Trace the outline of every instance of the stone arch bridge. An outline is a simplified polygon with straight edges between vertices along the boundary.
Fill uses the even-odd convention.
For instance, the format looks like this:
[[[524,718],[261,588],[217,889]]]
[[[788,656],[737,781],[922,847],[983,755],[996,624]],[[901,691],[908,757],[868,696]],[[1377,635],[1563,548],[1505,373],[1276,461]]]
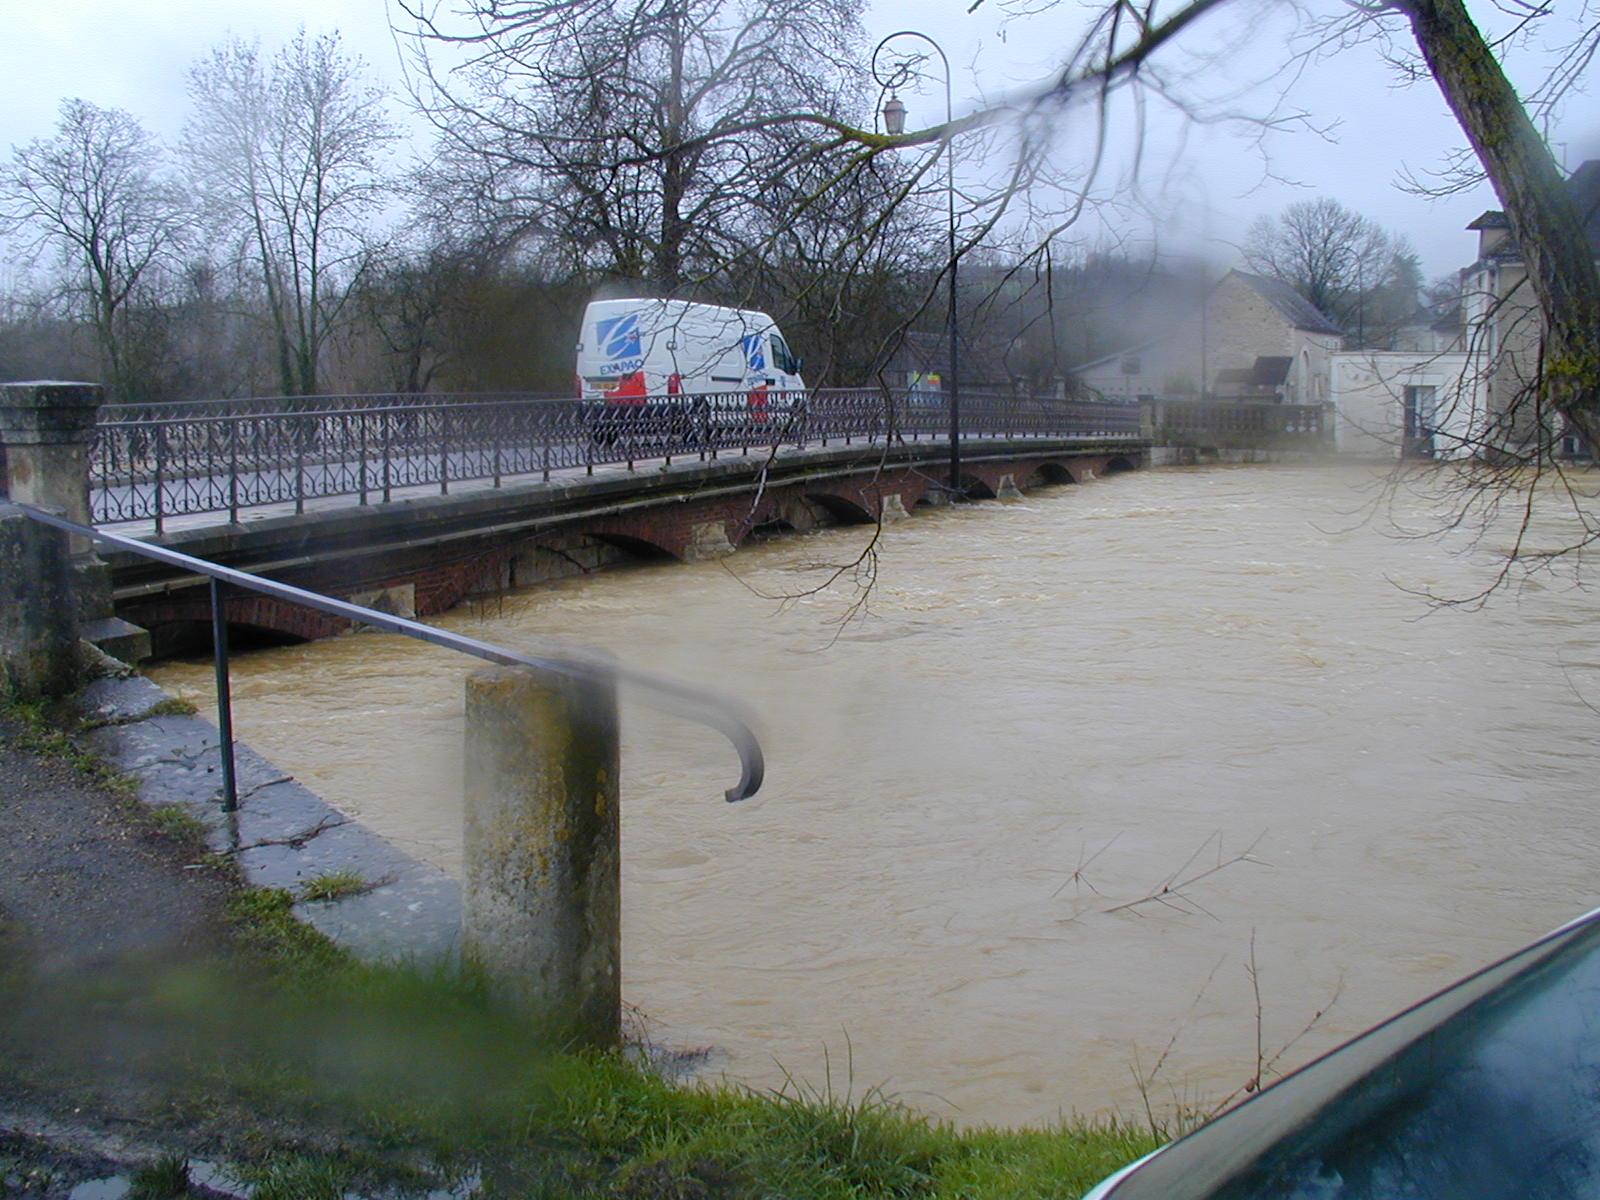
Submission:
[[[402,615],[426,616],[443,612],[468,599],[642,557],[694,561],[730,553],[745,541],[771,532],[904,519],[923,506],[948,503],[946,446],[925,440],[894,446],[860,444],[668,464],[418,498],[166,530],[162,543],[189,554]],[[1146,464],[1148,444],[1137,437],[1006,440],[963,439],[961,492],[969,499],[1008,499],[1038,487],[1078,484]],[[108,554],[117,615],[151,631],[158,656],[191,643],[209,623],[209,596],[203,580],[131,555]],[[345,632],[347,623],[263,596],[237,595],[225,599],[229,626],[272,639],[312,639]]]

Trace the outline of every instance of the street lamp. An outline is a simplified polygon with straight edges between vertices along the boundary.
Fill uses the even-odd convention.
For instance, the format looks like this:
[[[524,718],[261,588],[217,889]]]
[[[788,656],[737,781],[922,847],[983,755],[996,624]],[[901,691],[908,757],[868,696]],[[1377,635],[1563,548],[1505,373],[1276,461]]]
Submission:
[[[885,37],[874,50],[871,61],[874,78],[891,94],[882,111],[885,129],[890,136],[901,135],[905,130],[906,107],[896,93],[899,86],[912,76],[912,65],[904,62],[897,64],[887,79],[879,73],[878,59],[886,44],[898,38],[916,38],[933,48],[943,63],[947,113],[946,151],[947,155],[949,307],[948,316],[949,369],[949,427],[950,459],[948,488],[953,495],[961,492],[959,408],[959,354],[957,342],[957,236],[954,176],[954,140],[949,128],[953,121],[951,74],[948,58],[942,48],[928,35],[912,30],[900,30]]]

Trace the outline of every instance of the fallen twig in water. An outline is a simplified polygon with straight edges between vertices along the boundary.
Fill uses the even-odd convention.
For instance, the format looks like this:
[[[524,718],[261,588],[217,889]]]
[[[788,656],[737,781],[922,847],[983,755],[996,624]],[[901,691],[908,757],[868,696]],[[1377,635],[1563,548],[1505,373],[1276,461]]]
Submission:
[[[1081,888],[1086,887],[1096,895],[1100,895],[1099,889],[1090,882],[1085,874],[1086,869],[1090,866],[1122,836],[1120,831],[1085,860],[1086,843],[1080,844],[1080,853],[1078,862],[1067,879],[1052,893],[1052,898],[1056,898],[1070,883],[1075,887],[1075,894],[1081,894]]]
[[[1147,895],[1106,909],[1106,913],[1129,911],[1137,912],[1144,905],[1157,904],[1188,914],[1199,913],[1217,919],[1212,913],[1186,892],[1188,888],[1242,861],[1269,866],[1252,854],[1266,833],[1260,835],[1241,852],[1224,860],[1222,835],[1220,831],[1209,836],[1183,864]],[[1184,872],[1189,870],[1214,841],[1217,849],[1217,863],[1184,877]]]

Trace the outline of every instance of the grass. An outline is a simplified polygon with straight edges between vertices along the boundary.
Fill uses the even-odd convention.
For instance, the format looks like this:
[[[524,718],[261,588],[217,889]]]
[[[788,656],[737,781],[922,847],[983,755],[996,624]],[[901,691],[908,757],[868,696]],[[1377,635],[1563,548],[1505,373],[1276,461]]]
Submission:
[[[304,901],[329,902],[363,894],[373,889],[377,884],[368,880],[358,871],[350,868],[321,873],[308,879],[301,885],[300,899]]]
[[[254,1164],[243,1172],[241,1181],[250,1187],[251,1200],[341,1200],[355,1173],[349,1165],[334,1157],[289,1154]]]
[[[208,831],[206,823],[180,804],[169,804],[149,808],[135,804],[133,814],[138,821],[157,836],[197,848],[204,848]]]
[[[198,714],[197,706],[191,701],[181,697],[169,696],[154,704],[138,718],[142,720],[156,717],[171,716],[192,716]]]
[[[310,1122],[341,1148],[270,1138],[260,1146],[247,1178],[256,1198],[337,1196],[348,1189],[425,1187],[482,1173],[483,1195],[631,1198],[844,1200],[864,1197],[978,1199],[1074,1196],[1157,1144],[1152,1133],[1119,1122],[1075,1122],[1038,1130],[956,1130],[873,1090],[854,1097],[798,1085],[762,1092],[725,1083],[684,1086],[619,1053],[586,1052],[551,1044],[525,1018],[496,1007],[481,980],[468,973],[361,963],[294,918],[289,892],[244,889],[229,903],[232,961],[170,977],[139,995],[145,1039],[167,1030],[161,1054],[181,1060],[182,1105],[203,1112],[243,1113],[265,1126]]]
[[[131,1176],[128,1200],[180,1200],[189,1194],[189,1161],[180,1155],[169,1154],[135,1170]]]

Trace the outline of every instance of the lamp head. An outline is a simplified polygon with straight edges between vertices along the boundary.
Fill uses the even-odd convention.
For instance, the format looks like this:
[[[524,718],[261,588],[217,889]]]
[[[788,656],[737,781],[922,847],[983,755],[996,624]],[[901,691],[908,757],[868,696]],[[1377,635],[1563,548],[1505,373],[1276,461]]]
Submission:
[[[892,95],[882,109],[886,132],[893,137],[902,134],[905,128],[906,107],[897,96]]]

